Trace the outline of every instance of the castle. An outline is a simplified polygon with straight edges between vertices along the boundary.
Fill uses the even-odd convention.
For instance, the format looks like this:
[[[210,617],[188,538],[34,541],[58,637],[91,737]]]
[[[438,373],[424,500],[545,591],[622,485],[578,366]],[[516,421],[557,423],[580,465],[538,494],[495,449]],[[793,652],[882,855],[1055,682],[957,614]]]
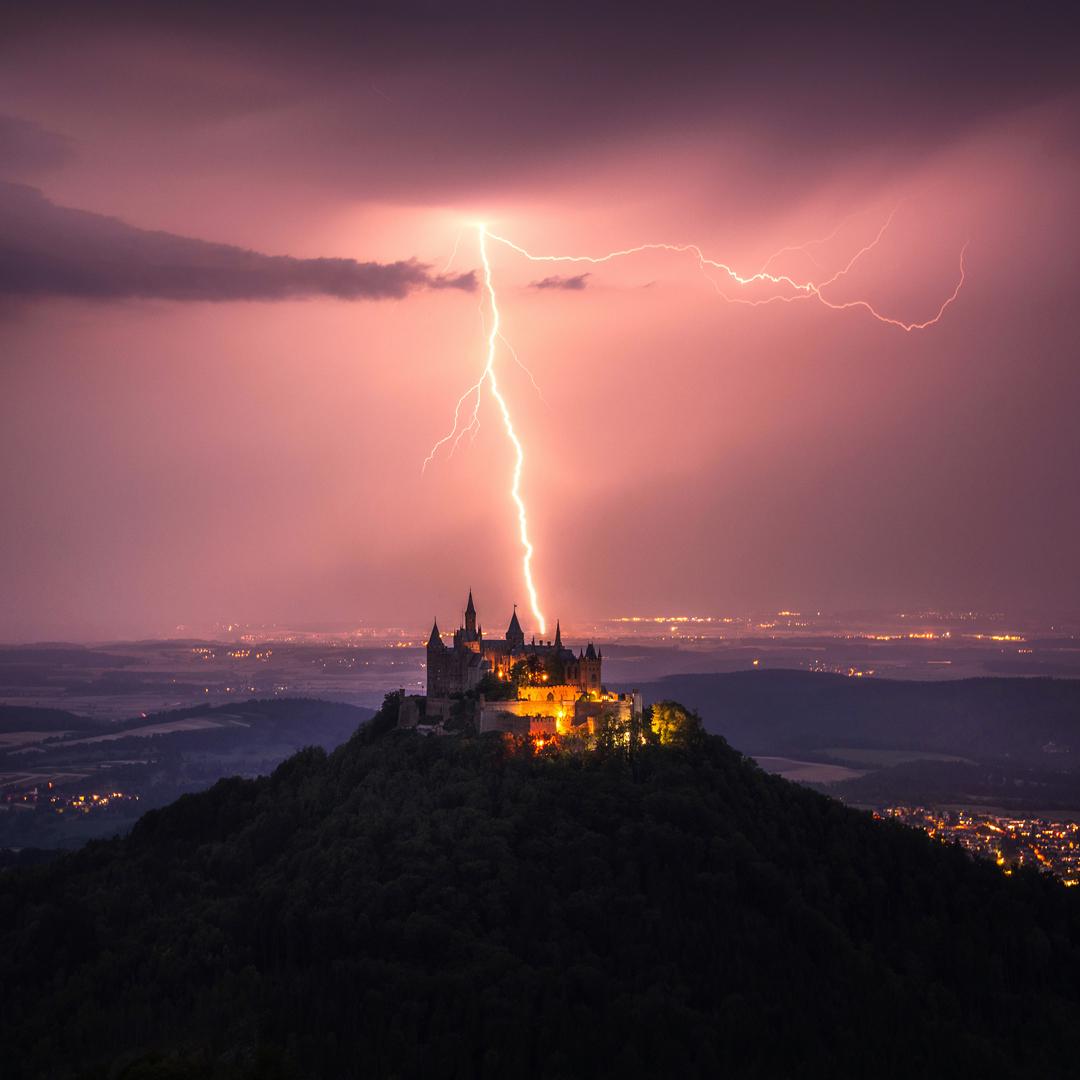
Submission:
[[[484,638],[470,589],[465,611],[464,625],[454,632],[452,648],[443,643],[436,620],[427,644],[427,698],[440,699],[475,689],[485,674],[492,674],[499,680],[510,680],[517,665],[523,664],[545,682],[557,677],[554,684],[572,686],[584,694],[599,693],[602,688],[601,676],[602,654],[591,643],[575,657],[573,650],[564,647],[558,621],[554,641],[538,642],[534,638],[527,644],[515,608],[504,638]]]
[[[515,609],[503,638],[485,638],[470,589],[462,625],[453,634],[453,645],[446,645],[435,620],[426,648],[427,674],[427,699],[411,699],[403,722],[409,727],[421,721],[439,724],[450,717],[454,702],[469,694],[477,694],[476,719],[478,730],[543,737],[574,732],[592,734],[603,719],[624,718],[641,714],[641,695],[609,693],[602,684],[602,652],[591,643],[576,653],[562,643],[561,626],[557,621],[554,641],[526,640]]]

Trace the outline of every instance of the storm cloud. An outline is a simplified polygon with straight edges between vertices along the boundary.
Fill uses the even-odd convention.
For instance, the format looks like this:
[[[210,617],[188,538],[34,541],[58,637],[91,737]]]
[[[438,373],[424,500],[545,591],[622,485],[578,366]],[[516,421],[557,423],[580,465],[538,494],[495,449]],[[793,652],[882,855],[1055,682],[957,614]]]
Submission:
[[[0,171],[7,177],[25,177],[56,169],[70,161],[74,155],[73,140],[46,129],[34,122],[12,116],[0,115]]]
[[[471,291],[476,288],[475,273],[435,274],[428,265],[413,258],[389,263],[362,262],[346,258],[302,258],[264,254],[244,248],[134,227],[116,218],[56,205],[32,187],[0,182],[0,295],[34,298],[71,297],[98,300],[152,298],[179,301],[271,301],[321,296],[347,300],[400,299],[418,290],[451,288]]]
[[[35,119],[73,133],[88,147],[121,133],[113,153],[139,146],[129,165],[143,174],[185,172],[209,154],[220,168],[257,171],[263,183],[317,183],[329,197],[456,203],[526,190],[541,176],[549,183],[599,163],[624,141],[649,137],[715,154],[713,184],[741,166],[778,201],[803,197],[808,175],[836,173],[874,151],[888,163],[927,157],[995,115],[1053,97],[1077,84],[1072,42],[1052,18],[1025,17],[1015,6],[960,1],[920,13],[905,6],[865,14],[781,0],[762,12],[753,5],[668,5],[659,19],[652,4],[498,5],[482,0],[442,6],[412,1],[390,5],[316,5],[320,13],[288,4],[22,5],[7,18],[0,53],[4,89]],[[861,92],[872,75],[874,92]]]
[[[564,622],[623,613],[876,609],[1063,613],[1080,610],[1080,501],[1075,498],[1080,380],[1071,290],[1077,274],[1071,222],[1080,216],[1080,68],[1062,17],[992,0],[944,5],[672,4],[397,0],[394,4],[55,3],[10,5],[0,37],[0,111],[22,118],[0,131],[0,178],[41,189],[0,188],[0,451],[0,639],[145,636],[199,623],[414,626],[458,605],[463,581],[497,611],[523,599],[517,523],[505,491],[514,458],[495,399],[484,390],[469,438],[422,473],[421,464],[495,344],[497,375],[526,457],[522,485],[543,608]],[[648,250],[600,264],[565,262],[654,243],[692,243],[744,275],[764,266],[800,281],[828,281],[889,221],[882,239],[829,288],[830,303],[771,303],[772,287],[739,287],[688,256]],[[930,317],[956,286],[959,252],[967,245],[966,284],[939,324],[911,334],[875,321],[860,301],[906,321]],[[490,299],[471,276],[439,277],[483,265],[481,221],[502,321],[491,341]],[[130,302],[137,296],[200,299],[312,297],[303,303]],[[332,298],[405,296],[409,303],[343,303]],[[652,524],[619,543],[625,518]]]
[[[540,290],[556,290],[579,291],[584,290],[587,286],[587,279],[591,276],[588,272],[572,276],[552,275],[530,283],[530,287]]]

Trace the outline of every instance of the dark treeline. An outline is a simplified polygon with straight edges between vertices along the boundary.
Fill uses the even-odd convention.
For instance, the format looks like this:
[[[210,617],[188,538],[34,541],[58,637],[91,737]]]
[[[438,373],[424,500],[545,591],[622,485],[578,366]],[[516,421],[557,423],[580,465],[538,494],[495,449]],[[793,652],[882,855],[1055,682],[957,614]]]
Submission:
[[[960,762],[919,760],[871,771],[868,775],[815,787],[847,802],[859,805],[882,806],[893,804],[940,807],[958,803],[976,808],[980,804],[997,812],[1043,816],[1080,809],[1080,774],[1075,770],[1028,769],[1009,761],[976,764]]]
[[[10,705],[0,705],[0,733],[8,733],[31,730],[44,732],[53,731],[90,731],[101,726],[97,721],[64,710]]]
[[[763,772],[717,737],[692,730],[629,754],[613,744],[589,754],[532,753],[497,736],[428,738],[394,729],[396,698],[337,751],[303,750],[260,781],[229,780],[145,816],[127,838],[95,844],[47,865],[0,872],[0,1041],[5,1079],[76,1076],[122,1080],[199,1077],[761,1077],[1062,1076],[1072,1074],[1080,1019],[1080,897],[1046,877],[1020,873],[1011,878],[904,827],[881,822]]]

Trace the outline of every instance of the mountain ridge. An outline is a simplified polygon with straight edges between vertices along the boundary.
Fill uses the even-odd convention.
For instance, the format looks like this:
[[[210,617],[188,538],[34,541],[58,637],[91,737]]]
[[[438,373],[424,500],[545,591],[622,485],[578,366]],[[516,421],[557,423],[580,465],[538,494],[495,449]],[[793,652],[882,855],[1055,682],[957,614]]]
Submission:
[[[1015,756],[1038,760],[1046,739],[1073,739],[1080,759],[1080,679],[987,677],[933,681],[850,677],[829,673],[778,669],[722,673],[671,675],[641,686],[649,701],[672,697],[705,716],[707,728],[751,754],[801,753],[849,739],[851,746],[897,746],[900,739],[927,751]]]
[[[14,1077],[472,1076],[911,1076],[914,1072],[991,1077],[1061,1074],[1080,1011],[1080,896],[1035,873],[1010,877],[927,838],[766,774],[716,736],[691,729],[673,745],[541,755],[499,737],[428,738],[394,729],[397,698],[392,694],[378,715],[333,753],[305,749],[259,780],[230,779],[144,816],[127,839],[97,843],[46,866],[0,875],[0,981],[8,999],[0,1015],[0,1042],[13,1050]]]

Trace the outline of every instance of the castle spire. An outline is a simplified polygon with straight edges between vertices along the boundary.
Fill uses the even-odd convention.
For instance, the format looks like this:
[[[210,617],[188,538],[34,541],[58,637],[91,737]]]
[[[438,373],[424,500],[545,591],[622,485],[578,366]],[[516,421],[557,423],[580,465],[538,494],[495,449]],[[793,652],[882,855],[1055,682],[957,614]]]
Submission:
[[[445,647],[441,638],[436,619],[436,620],[433,620],[433,627],[428,642],[428,647],[429,649],[434,647],[441,648]]]
[[[468,640],[475,640],[477,637],[477,616],[472,594],[471,587],[468,596],[467,606],[465,610],[464,624]]]
[[[514,610],[506,634],[506,640],[513,645],[522,646],[524,643],[524,634],[521,628],[516,612],[516,605],[514,605]]]
[[[554,643],[556,649],[561,649],[562,645],[561,632],[561,628],[559,620],[557,618],[556,633]]]

